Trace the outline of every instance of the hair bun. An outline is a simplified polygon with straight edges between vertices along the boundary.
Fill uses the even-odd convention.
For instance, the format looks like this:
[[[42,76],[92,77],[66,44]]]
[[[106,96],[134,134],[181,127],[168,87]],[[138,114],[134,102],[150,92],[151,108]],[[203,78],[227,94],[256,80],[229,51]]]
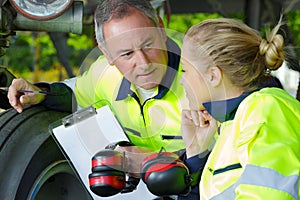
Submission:
[[[259,47],[259,51],[260,55],[265,55],[266,52],[269,46],[268,42],[264,39],[262,39]]]
[[[284,40],[282,35],[278,34],[275,34],[271,41],[268,41],[264,39],[262,39],[259,47],[259,54],[265,57],[265,63],[267,68],[271,70],[275,70],[279,68],[282,64],[284,60],[284,53],[283,49],[284,45]]]

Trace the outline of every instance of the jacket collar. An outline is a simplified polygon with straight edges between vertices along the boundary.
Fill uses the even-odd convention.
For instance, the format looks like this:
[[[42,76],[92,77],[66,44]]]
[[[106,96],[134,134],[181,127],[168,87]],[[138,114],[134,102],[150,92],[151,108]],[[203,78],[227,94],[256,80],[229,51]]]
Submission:
[[[168,58],[168,67],[165,75],[161,83],[158,87],[158,94],[152,98],[156,99],[161,99],[168,91],[171,86],[178,71],[181,51],[178,45],[172,40],[168,38],[167,40]],[[134,92],[130,89],[131,85],[131,82],[124,77],[123,77],[118,93],[116,100],[122,100],[128,97],[129,96],[133,96]]]
[[[242,101],[244,99],[252,93],[266,87],[274,87],[283,88],[281,83],[280,83],[279,79],[273,76],[267,76],[265,80],[260,84],[256,90],[248,91],[244,92],[241,96],[234,98],[226,100],[220,101],[215,101],[211,102],[203,103],[203,105],[207,110],[210,114],[210,115],[214,117],[217,121],[222,122],[226,121],[231,120],[234,118],[236,112],[239,105]]]
[[[224,122],[230,120],[232,120],[234,117],[236,112],[239,105],[248,95],[252,93],[253,92],[244,92],[243,94],[238,97],[226,100],[216,101],[209,102],[203,103],[203,105],[213,118],[220,122]]]

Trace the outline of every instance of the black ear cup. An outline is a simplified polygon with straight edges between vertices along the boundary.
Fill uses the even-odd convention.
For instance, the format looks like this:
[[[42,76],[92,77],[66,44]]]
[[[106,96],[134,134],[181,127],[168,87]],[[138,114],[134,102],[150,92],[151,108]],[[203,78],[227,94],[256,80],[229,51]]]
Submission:
[[[142,164],[141,171],[141,175],[142,179],[145,183],[150,192],[158,196],[160,196],[186,194],[190,188],[189,170],[179,158],[176,154],[171,153],[167,152],[162,152],[155,154],[153,154],[145,158]]]
[[[92,158],[92,172],[89,176],[89,181],[90,189],[97,195],[102,197],[106,197],[114,195],[118,193],[124,189],[126,185],[125,167],[126,161],[125,157],[120,152],[112,150],[107,149],[99,152]]]

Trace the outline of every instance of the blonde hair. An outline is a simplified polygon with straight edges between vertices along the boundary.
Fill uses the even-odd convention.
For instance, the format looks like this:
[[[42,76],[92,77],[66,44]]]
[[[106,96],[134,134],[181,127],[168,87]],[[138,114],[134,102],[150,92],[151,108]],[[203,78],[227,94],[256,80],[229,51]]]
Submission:
[[[195,57],[204,53],[209,57],[214,65],[219,67],[222,71],[231,81],[233,85],[247,89],[251,89],[257,87],[269,73],[269,71],[278,69],[282,64],[284,60],[284,40],[282,36],[277,33],[281,25],[281,20],[272,31],[267,33],[266,39],[263,39],[259,33],[242,22],[236,19],[222,18],[204,20],[200,23],[195,25],[188,30],[185,36],[184,41],[188,40],[192,41],[191,52],[194,52]]]

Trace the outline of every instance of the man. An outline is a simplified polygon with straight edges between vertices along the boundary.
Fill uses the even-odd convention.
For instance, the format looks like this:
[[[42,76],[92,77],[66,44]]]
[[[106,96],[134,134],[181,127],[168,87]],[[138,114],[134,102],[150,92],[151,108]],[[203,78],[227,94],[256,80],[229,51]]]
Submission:
[[[22,112],[22,106],[41,103],[52,108],[73,111],[75,107],[71,97],[74,93],[78,106],[83,107],[93,105],[97,108],[101,106],[103,101],[108,102],[123,126],[131,142],[135,145],[145,147],[152,151],[158,151],[163,147],[168,151],[176,152],[183,149],[184,145],[180,135],[180,113],[185,101],[183,89],[179,84],[180,72],[179,66],[180,58],[180,49],[175,42],[167,37],[161,21],[148,1],[132,0],[113,0],[102,2],[95,11],[95,30],[98,46],[107,59],[99,58],[90,69],[81,76],[64,82],[51,84],[43,83],[32,84],[23,79],[14,79],[9,89],[8,96],[10,103],[18,112]],[[55,94],[46,96],[28,93],[24,94],[17,92],[22,89],[45,90]]]
[[[72,111],[76,108],[74,101],[81,107],[86,107],[92,105],[96,108],[108,103],[124,128],[129,139],[135,146],[122,148],[128,155],[132,155],[131,172],[139,172],[140,163],[149,152],[157,152],[163,148],[170,152],[175,152],[181,156],[183,152],[184,146],[181,136],[180,124],[181,110],[186,106],[184,91],[179,82],[181,73],[180,62],[180,49],[176,43],[166,36],[165,30],[162,21],[157,15],[148,0],[105,0],[95,10],[95,33],[99,48],[105,56],[100,57],[87,71],[77,78],[68,80],[64,82],[51,84],[43,83],[32,84],[23,79],[15,79],[9,89],[8,96],[10,103],[18,112],[22,112],[22,106],[41,103],[51,108]],[[39,90],[45,90],[53,94],[46,96],[28,93],[22,94],[17,91],[22,89]],[[141,151],[146,153],[141,155]]]
[[[75,108],[71,101],[72,97],[71,88],[75,95],[79,107],[86,107],[93,104],[97,108],[102,105],[98,103],[102,100],[110,103],[117,117],[128,133],[129,138],[134,144],[146,147],[156,151],[163,147],[170,151],[177,151],[184,147],[180,136],[180,112],[183,105],[184,95],[183,89],[179,84],[179,75],[178,70],[180,58],[180,48],[171,40],[167,38],[162,22],[158,17],[148,1],[131,0],[127,1],[117,0],[113,1],[104,1],[98,7],[95,13],[96,38],[98,46],[107,59],[100,58],[88,71],[78,78],[61,83],[48,84],[40,83],[33,85],[23,79],[15,79],[11,84],[8,95],[11,104],[18,112],[22,112],[22,106],[41,103],[47,106],[70,111]],[[27,93],[21,95],[18,91],[22,89],[45,90],[57,95],[47,96]],[[72,86],[71,81],[77,81]]]

